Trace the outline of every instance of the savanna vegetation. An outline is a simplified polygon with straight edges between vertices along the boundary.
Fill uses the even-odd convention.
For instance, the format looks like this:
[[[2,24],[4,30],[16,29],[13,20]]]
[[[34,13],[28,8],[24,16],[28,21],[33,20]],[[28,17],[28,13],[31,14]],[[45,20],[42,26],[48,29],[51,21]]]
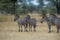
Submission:
[[[36,0],[36,1],[38,4],[37,5],[32,3],[32,1],[35,1],[33,0],[28,0],[29,3],[28,4],[26,0],[0,0],[0,40],[60,40],[60,33],[56,33],[56,28],[54,25],[52,28],[52,33],[48,33],[48,27],[46,22],[45,21],[42,25],[40,22],[41,15],[39,14],[45,15],[49,13],[50,14],[51,13],[58,14],[59,16],[60,12],[60,0]],[[14,20],[14,14],[20,14],[20,16],[21,17],[27,16],[25,15],[21,15],[22,14],[28,14],[33,18],[36,18],[37,20],[37,31],[35,32],[18,32],[18,26],[17,22],[14,22],[13,18]],[[29,13],[30,13],[31,14],[29,14]]]
[[[36,12],[41,14],[42,12],[42,14],[51,13],[51,12],[59,14],[60,8],[59,10],[60,7],[59,2],[60,4],[60,0],[37,0],[35,1],[39,4],[37,5],[35,5],[31,2],[35,0],[1,0],[0,1],[0,13],[3,14],[16,14],[14,13],[19,14],[26,14],[30,12],[31,12],[31,13],[35,11]],[[26,2],[28,1],[29,3]]]

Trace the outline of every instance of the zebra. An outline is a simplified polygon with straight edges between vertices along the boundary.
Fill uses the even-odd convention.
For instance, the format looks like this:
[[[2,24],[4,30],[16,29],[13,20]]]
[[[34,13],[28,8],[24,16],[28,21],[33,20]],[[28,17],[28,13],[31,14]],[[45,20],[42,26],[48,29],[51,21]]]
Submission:
[[[59,33],[60,25],[60,17],[59,19],[56,15],[52,14],[48,15],[50,16],[42,16],[41,21],[41,23],[46,22],[47,22],[49,30],[48,32],[51,33],[51,28],[52,24],[54,27],[55,25],[57,29],[57,33]]]
[[[19,29],[18,31],[20,32],[21,31],[22,33],[23,29],[22,31],[22,26],[24,26],[25,30],[25,31],[29,31],[27,30],[28,24],[29,23],[27,23],[30,18],[30,15],[27,15],[27,16],[23,18],[19,17],[18,13],[17,15],[16,13],[14,16],[14,21],[17,21]]]
[[[32,27],[35,29],[33,31],[37,32],[36,31],[36,22],[37,22],[35,18],[30,18],[28,22],[29,24],[29,31],[32,31]]]

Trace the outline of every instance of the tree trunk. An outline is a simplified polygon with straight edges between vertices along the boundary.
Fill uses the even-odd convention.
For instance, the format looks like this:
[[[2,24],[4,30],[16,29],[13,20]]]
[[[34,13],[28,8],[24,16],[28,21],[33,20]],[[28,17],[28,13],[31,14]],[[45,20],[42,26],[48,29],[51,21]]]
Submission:
[[[60,0],[56,0],[56,2],[57,14],[60,14],[60,6],[59,3],[60,5]]]

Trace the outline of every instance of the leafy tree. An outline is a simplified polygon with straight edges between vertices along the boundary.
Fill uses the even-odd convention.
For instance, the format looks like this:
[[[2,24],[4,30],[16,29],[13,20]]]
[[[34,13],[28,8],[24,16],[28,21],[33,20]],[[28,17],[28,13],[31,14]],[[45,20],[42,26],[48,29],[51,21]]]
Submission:
[[[21,1],[23,2],[19,2],[22,4],[18,5],[18,6],[16,11],[20,14],[27,14],[28,12],[27,11],[28,7],[26,1],[26,0]]]
[[[46,0],[50,2],[50,8],[49,9],[52,10],[53,12],[57,12],[58,14],[60,14],[60,5],[59,5],[60,4],[60,0]],[[54,10],[54,11],[53,10]]]
[[[0,9],[3,13],[4,10],[6,13],[15,13],[15,2],[18,0],[0,0],[0,8],[2,9]]]

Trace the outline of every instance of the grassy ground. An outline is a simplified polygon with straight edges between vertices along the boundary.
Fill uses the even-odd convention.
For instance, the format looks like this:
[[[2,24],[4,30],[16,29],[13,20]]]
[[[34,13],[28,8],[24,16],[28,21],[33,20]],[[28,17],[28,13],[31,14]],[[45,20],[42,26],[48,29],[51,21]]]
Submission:
[[[9,15],[10,16],[6,15],[8,16],[4,15],[0,15],[0,40],[60,40],[60,33],[56,33],[56,27],[54,26],[52,26],[52,33],[48,33],[48,27],[46,23],[41,24],[40,21],[41,16],[38,15],[40,14],[28,14],[32,16],[30,17],[33,17],[37,19],[37,32],[18,32],[18,27],[17,22],[14,22],[13,20],[13,16]]]

